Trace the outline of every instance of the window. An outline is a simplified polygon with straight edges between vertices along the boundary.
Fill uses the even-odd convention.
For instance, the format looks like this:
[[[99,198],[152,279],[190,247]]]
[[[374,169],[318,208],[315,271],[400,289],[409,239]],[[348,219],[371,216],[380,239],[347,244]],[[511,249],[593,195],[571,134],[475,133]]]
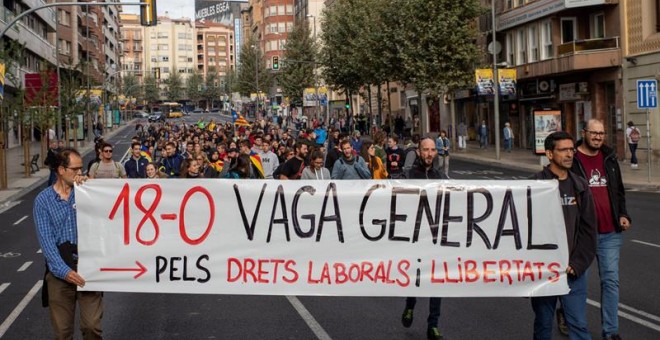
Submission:
[[[169,45],[165,44],[159,44],[158,46],[158,50],[164,51],[169,50]]]
[[[169,67],[165,66],[167,67],[161,67],[161,72],[164,73],[169,73]]]
[[[184,44],[178,44],[178,51],[185,51],[186,49],[186,45]]]
[[[512,9],[513,7],[513,0],[506,0],[506,7],[504,8],[508,9]]]
[[[292,15],[293,13],[293,5],[286,5],[286,14],[288,15]]]
[[[179,68],[177,69],[178,73],[186,73],[186,68]]]
[[[169,56],[160,56],[160,61],[165,62],[169,62]]]
[[[576,37],[576,18],[561,18],[561,39],[562,37],[561,43],[566,43],[574,41]]]
[[[270,15],[273,16],[278,15],[277,8],[277,6],[270,6]]]
[[[517,61],[516,65],[521,65],[527,63],[527,55],[526,51],[527,49],[525,29],[521,29],[517,31],[516,47],[517,55]]]
[[[281,15],[285,15],[286,11],[285,13],[285,5],[279,5],[278,8],[278,14]]]
[[[506,35],[506,62],[510,65],[515,65],[515,52],[514,37],[514,33],[509,31]]]
[[[167,32],[158,32],[157,36],[158,36],[159,39],[167,39],[168,37],[168,36]]]
[[[534,24],[529,26],[528,31],[529,56],[529,62],[534,62],[538,61],[539,57],[538,39],[537,32],[537,26],[538,25]]]
[[[279,23],[278,24],[278,32],[283,33],[286,31],[286,24],[285,22],[281,22]]]
[[[590,23],[591,29],[591,38],[593,39],[600,38],[604,38],[605,36],[605,30],[604,15],[603,13],[599,13],[591,16],[591,25]]]
[[[286,25],[286,30],[287,32],[291,32],[292,31],[294,26],[293,22],[287,22]]]
[[[546,20],[541,23],[541,41],[542,47],[540,59],[543,60],[552,58],[554,55],[553,51],[552,36],[552,26],[550,20]]]

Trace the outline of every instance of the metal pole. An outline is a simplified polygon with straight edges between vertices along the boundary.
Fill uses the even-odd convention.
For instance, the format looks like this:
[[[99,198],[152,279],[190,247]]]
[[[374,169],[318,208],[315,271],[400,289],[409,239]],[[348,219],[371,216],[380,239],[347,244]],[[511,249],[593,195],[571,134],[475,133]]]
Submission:
[[[647,138],[647,159],[648,175],[647,180],[649,184],[651,181],[651,154],[650,123],[650,109],[647,108],[646,113],[646,124],[647,132],[646,130]]]
[[[259,76],[258,71],[259,67],[259,63],[258,59],[259,55],[258,54],[259,49],[258,45],[255,49],[255,70],[256,84],[256,88],[257,96],[255,112],[255,119],[259,119],[259,105],[260,101],[259,84]]]
[[[494,106],[494,115],[495,143],[496,159],[499,160],[500,158],[500,142],[499,119],[499,83],[497,67],[497,56],[496,39],[495,4],[495,0],[491,0],[492,30],[492,43],[493,65],[494,94],[494,98],[493,102]]]
[[[315,86],[316,98],[316,118],[318,119],[320,115],[320,106],[319,87],[316,63],[316,58],[314,58],[314,63],[313,67],[314,77]],[[316,25],[316,17],[312,15],[313,21],[313,26],[314,24],[313,32],[314,38],[314,42],[315,44],[317,40]]]

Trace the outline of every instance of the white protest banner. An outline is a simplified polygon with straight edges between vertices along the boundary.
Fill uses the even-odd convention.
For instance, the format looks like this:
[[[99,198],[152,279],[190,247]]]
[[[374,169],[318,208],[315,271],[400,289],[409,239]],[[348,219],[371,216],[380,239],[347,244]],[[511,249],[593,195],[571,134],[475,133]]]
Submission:
[[[372,181],[308,181],[180,179],[176,180],[92,180],[75,188],[79,239],[79,272],[87,282],[84,290],[139,292],[284,295],[391,296],[533,296],[566,294],[568,290],[565,273],[568,260],[566,234],[556,181]]]

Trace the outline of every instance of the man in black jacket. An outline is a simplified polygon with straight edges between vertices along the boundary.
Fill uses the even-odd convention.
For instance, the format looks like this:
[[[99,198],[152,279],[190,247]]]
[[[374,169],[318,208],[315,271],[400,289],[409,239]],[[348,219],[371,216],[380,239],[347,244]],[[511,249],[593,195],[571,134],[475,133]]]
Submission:
[[[631,227],[631,220],[626,210],[625,193],[620,170],[614,150],[604,145],[605,133],[604,125],[600,120],[590,119],[582,132],[582,140],[578,142],[576,156],[571,171],[587,180],[591,191],[593,195],[598,223],[597,257],[601,287],[601,301],[602,335],[603,339],[610,340],[622,339],[618,333],[619,268],[620,249],[622,244],[622,232]]]
[[[575,151],[573,139],[567,132],[556,132],[549,135],[545,140],[545,151],[550,163],[545,169],[535,175],[535,179],[554,179],[558,180],[569,251],[569,262],[566,270],[570,293],[562,296],[553,296],[531,297],[531,303],[535,313],[534,330],[534,339],[552,339],[552,327],[557,299],[561,300],[568,328],[569,338],[574,339],[591,339],[587,325],[586,314],[587,288],[587,270],[595,257],[596,249],[596,218],[593,197],[585,179],[571,172]]]
[[[419,142],[419,147],[417,150],[417,158],[414,164],[408,173],[408,178],[413,179],[447,179],[446,176],[433,166],[435,158],[439,156],[433,139],[426,137]],[[438,325],[440,315],[441,297],[431,297],[429,305],[429,315],[427,319],[427,338],[432,340],[441,339],[443,338],[439,330]],[[411,326],[413,319],[413,313],[416,302],[416,297],[408,297],[402,317],[402,325],[407,328]]]

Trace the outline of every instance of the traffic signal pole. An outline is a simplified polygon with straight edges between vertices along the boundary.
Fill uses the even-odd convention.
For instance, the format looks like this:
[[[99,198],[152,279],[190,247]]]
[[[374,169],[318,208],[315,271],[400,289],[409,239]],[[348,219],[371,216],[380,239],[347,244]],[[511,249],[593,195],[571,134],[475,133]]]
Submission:
[[[60,2],[56,3],[44,4],[37,7],[31,8],[22,13],[17,16],[4,27],[0,33],[0,42],[8,30],[10,28],[24,17],[36,11],[41,9],[53,7],[72,6],[82,6],[86,7],[93,6],[115,6],[119,5],[124,6],[146,6],[151,4],[148,2],[134,2],[118,3],[114,2],[110,3],[90,2],[89,3],[81,2]]]

